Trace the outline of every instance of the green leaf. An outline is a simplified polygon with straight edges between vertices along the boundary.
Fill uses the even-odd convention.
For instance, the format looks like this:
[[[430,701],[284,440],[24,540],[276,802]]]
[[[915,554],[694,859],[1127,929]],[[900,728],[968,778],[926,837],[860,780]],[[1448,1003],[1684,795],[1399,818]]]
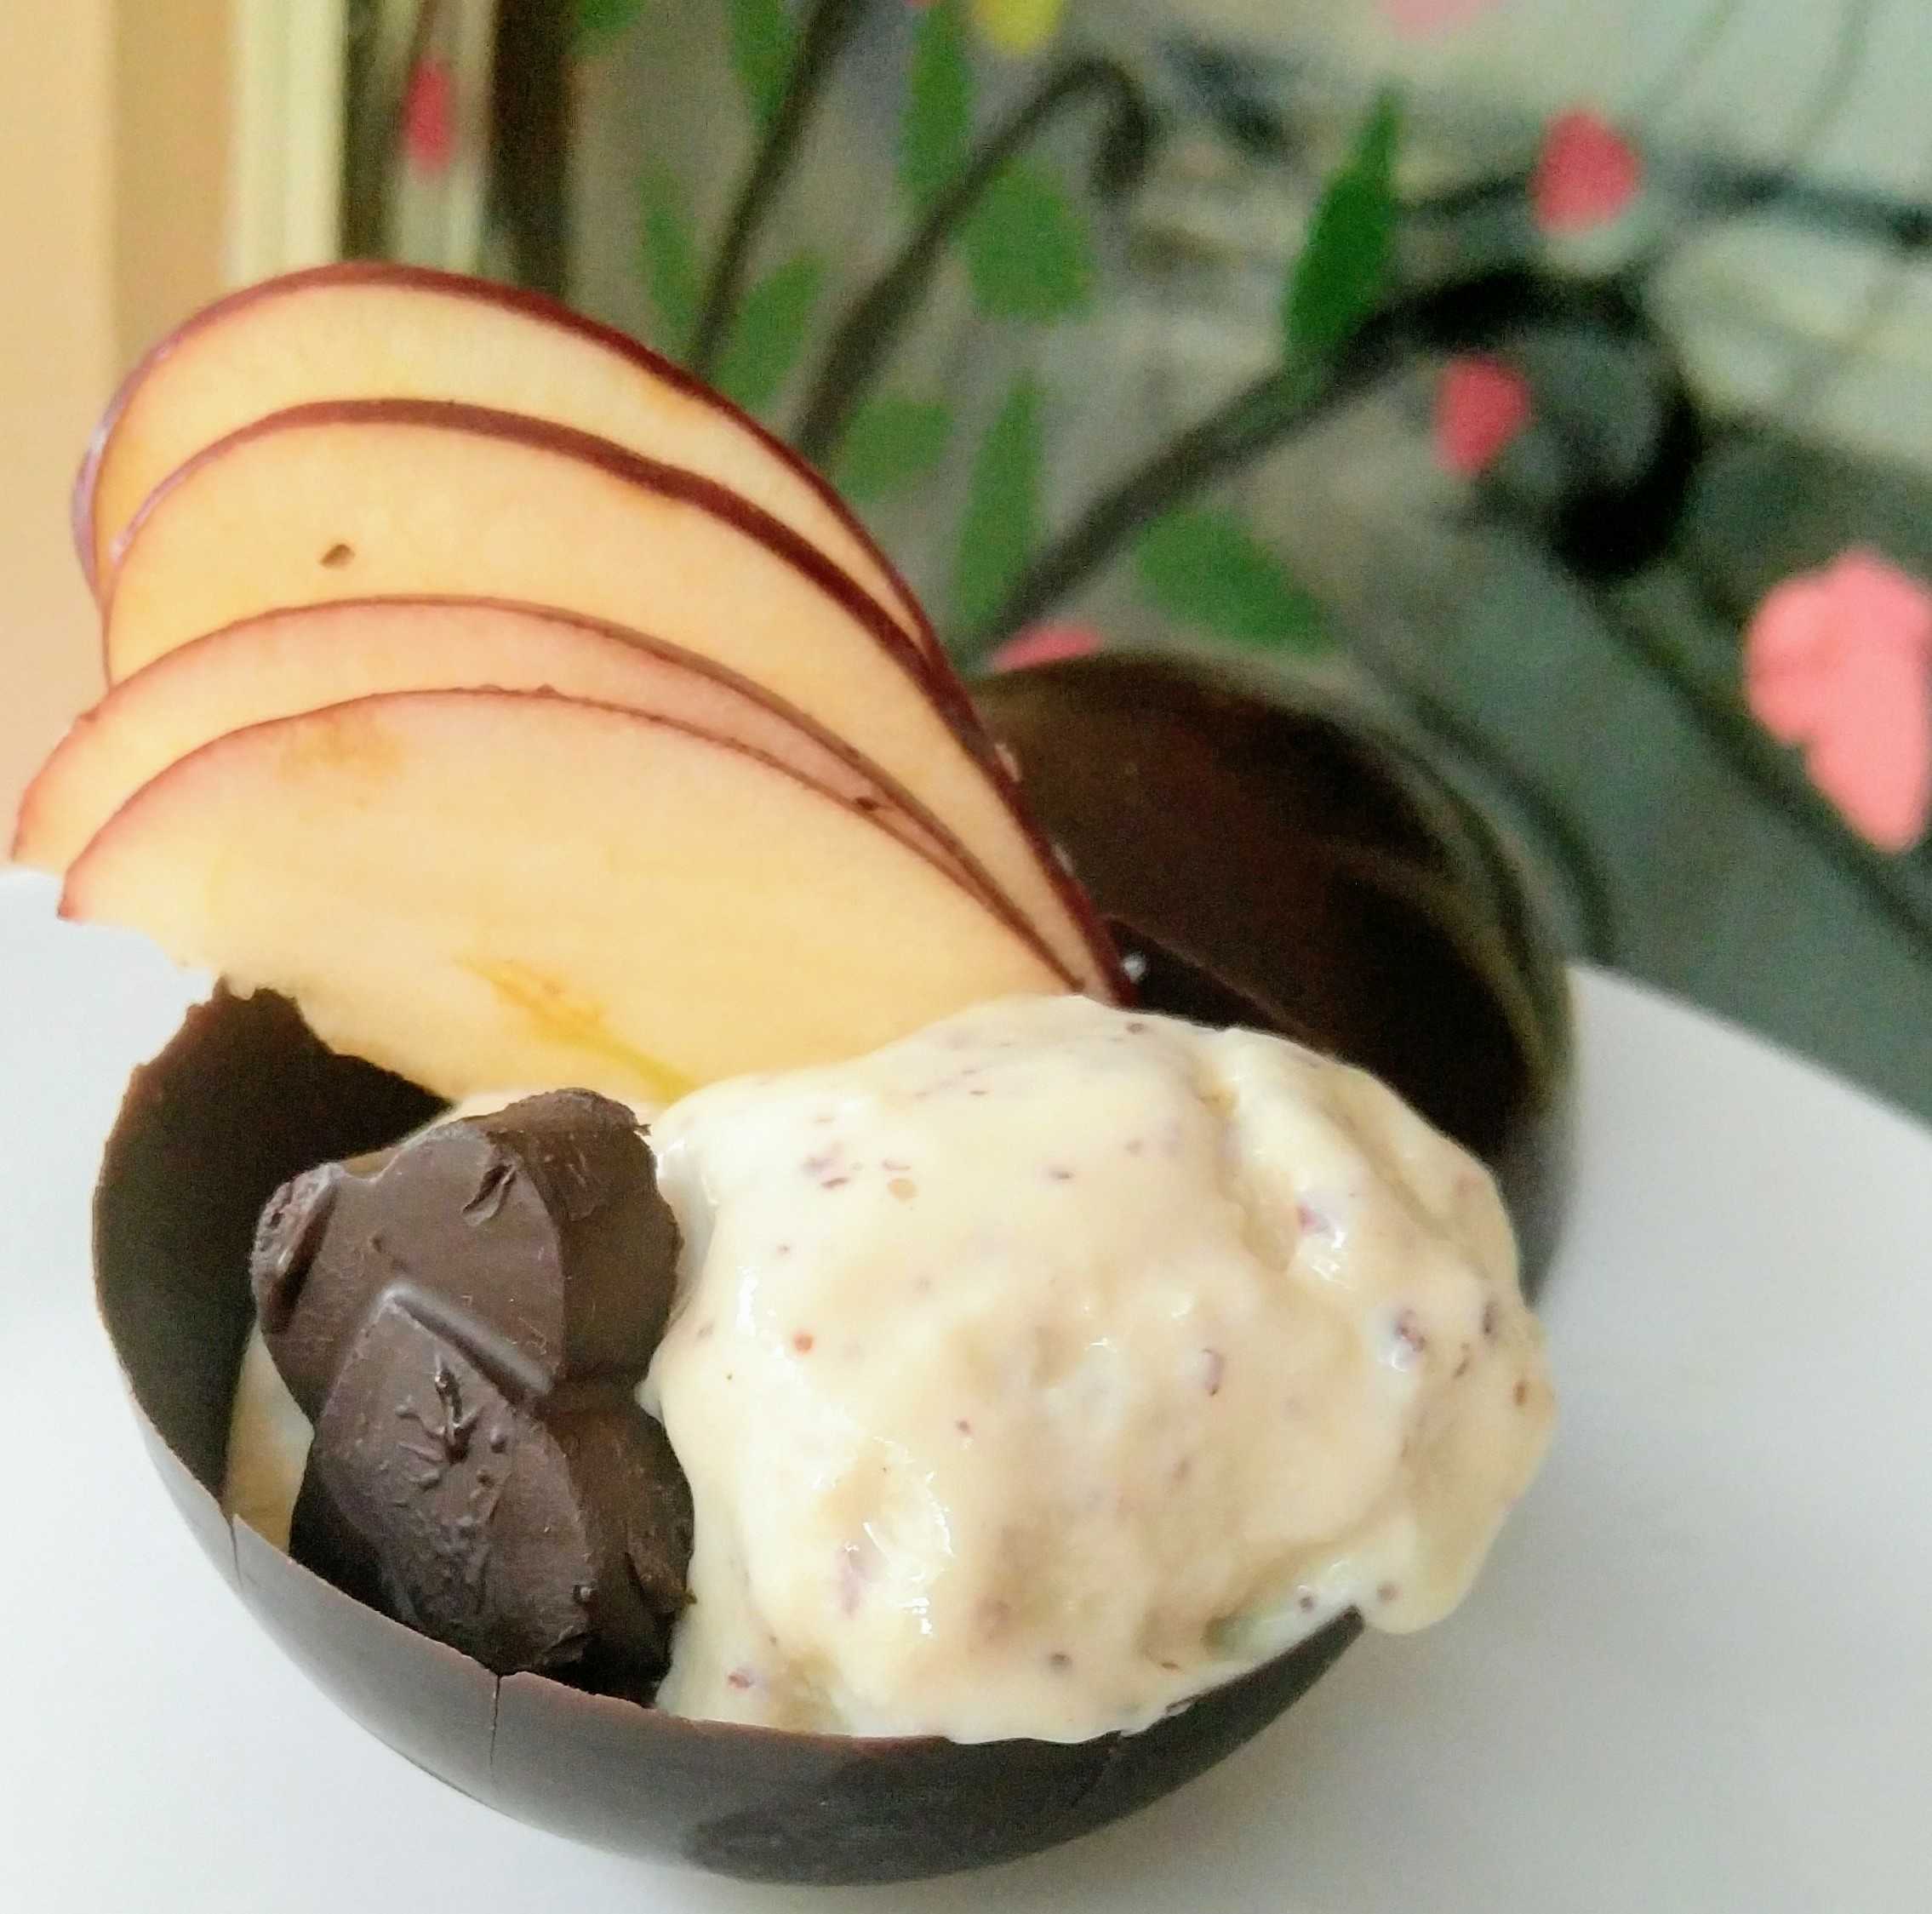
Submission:
[[[947,403],[886,394],[863,403],[855,414],[833,461],[837,488],[854,503],[869,503],[908,488],[931,473],[942,460],[954,422]]]
[[[994,177],[965,226],[963,239],[975,305],[983,317],[1041,323],[1066,317],[1085,310],[1091,302],[1096,275],[1093,242],[1084,213],[1045,169],[1028,161],[1015,161]]]
[[[803,349],[809,321],[825,281],[825,261],[809,251],[798,253],[754,283],[745,295],[718,363],[714,382],[723,393],[746,411],[758,413],[771,406]]]
[[[625,32],[642,14],[645,0],[575,0],[575,38],[580,49],[595,52]]]
[[[969,54],[963,0],[938,0],[922,15],[915,46],[900,147],[900,178],[917,210],[926,211],[955,180],[964,168],[969,150],[973,114],[974,75]]]
[[[1031,374],[1020,376],[982,440],[974,460],[955,569],[954,596],[960,619],[969,629],[985,626],[997,615],[1003,599],[1042,539],[1043,506],[1043,387]]]
[[[1399,102],[1392,91],[1384,90],[1363,123],[1351,156],[1329,180],[1315,209],[1305,245],[1289,271],[1283,311],[1285,348],[1290,357],[1335,351],[1375,309],[1387,285],[1393,258],[1398,212],[1393,175],[1400,127]]]
[[[792,69],[796,49],[796,28],[786,0],[729,0],[729,32],[731,65],[753,117],[761,129],[768,127],[779,109]]]
[[[654,317],[654,340],[668,356],[679,358],[688,347],[696,323],[701,294],[695,227],[681,183],[667,166],[654,163],[646,168],[641,192],[640,261],[643,280]]]
[[[1182,507],[1157,520],[1140,534],[1133,553],[1138,581],[1149,602],[1174,621],[1241,645],[1315,654],[1332,648],[1317,601],[1293,580],[1272,553],[1232,512],[1213,508]]]

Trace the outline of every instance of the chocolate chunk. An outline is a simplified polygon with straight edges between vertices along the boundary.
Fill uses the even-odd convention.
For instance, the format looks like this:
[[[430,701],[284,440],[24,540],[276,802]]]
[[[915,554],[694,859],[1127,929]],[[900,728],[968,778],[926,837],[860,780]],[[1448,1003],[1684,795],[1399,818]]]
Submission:
[[[262,1214],[250,1271],[265,1338],[286,1382],[315,1424],[315,1438],[292,1528],[290,1552],[353,1595],[500,1672],[537,1670],[607,1692],[646,1697],[667,1664],[672,1626],[683,1605],[693,1526],[689,1488],[661,1428],[633,1400],[669,1315],[678,1250],[676,1222],[655,1188],[654,1160],[628,1110],[586,1091],[529,1098],[494,1116],[444,1124],[383,1157],[312,1169],[281,1189]]]
[[[424,1322],[407,1293],[390,1293],[352,1346],[324,1403],[292,1532],[291,1551],[363,1599],[500,1672],[535,1670],[618,1693],[647,1694],[668,1661],[671,1626],[682,1607],[693,1526],[689,1493],[661,1428],[635,1406],[625,1385],[575,1391],[565,1413],[522,1395],[521,1380],[447,1321]]]
[[[652,1155],[626,1108],[588,1091],[567,1090],[526,1099],[494,1115],[442,1124],[386,1155],[312,1169],[283,1187],[263,1211],[250,1264],[260,1320],[278,1369],[312,1421],[346,1350],[379,1295],[398,1281],[443,1294],[495,1329],[532,1370],[555,1382],[645,1363],[665,1328],[675,1284],[677,1224],[656,1189]]]

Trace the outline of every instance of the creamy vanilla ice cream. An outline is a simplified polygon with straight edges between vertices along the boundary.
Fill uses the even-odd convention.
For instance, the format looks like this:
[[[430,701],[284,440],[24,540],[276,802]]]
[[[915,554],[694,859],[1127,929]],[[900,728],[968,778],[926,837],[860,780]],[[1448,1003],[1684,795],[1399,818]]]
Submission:
[[[692,1716],[849,1733],[1074,1740],[1138,1727],[1289,1646],[1352,1606],[1377,1628],[1416,1629],[1455,1605],[1544,1450],[1553,1413],[1536,1328],[1518,1294],[1511,1232],[1487,1173],[1374,1079],[1283,1041],[1053,997],[987,1004],[849,1064],[713,1086],[671,1107],[653,1127],[661,1185],[685,1232],[680,1306],[644,1388],[690,1480],[697,1519],[691,1597],[659,1705]]]

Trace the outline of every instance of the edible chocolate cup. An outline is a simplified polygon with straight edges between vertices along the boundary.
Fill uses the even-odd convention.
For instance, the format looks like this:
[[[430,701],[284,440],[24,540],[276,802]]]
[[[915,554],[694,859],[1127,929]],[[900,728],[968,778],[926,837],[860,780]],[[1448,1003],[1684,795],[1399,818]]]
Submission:
[[[277,1185],[306,1166],[382,1146],[433,1113],[433,1100],[403,1079],[327,1050],[283,998],[217,993],[131,1081],[95,1192],[98,1302],[157,1469],[206,1552],[262,1625],[337,1704],[405,1757],[466,1794],[526,1821],[597,1846],[752,1879],[833,1884],[918,1878],[1022,1856],[1104,1825],[1199,1775],[1273,1720],[1318,1679],[1360,1631],[1354,1614],[1138,1735],[1074,1744],[840,1739],[692,1722],[526,1674],[502,1678],[340,1593],[220,1510],[231,1401],[252,1317],[247,1254],[256,1214]],[[1384,1071],[1426,1110],[1474,1097],[1492,1162],[1538,1166],[1518,1182],[1550,1216],[1568,1077],[1560,1066],[1532,1071],[1507,1037],[1525,993],[1561,1007],[1560,974],[1488,980],[1483,967],[1444,958],[1441,937],[1418,926],[1385,934],[1398,907],[1312,910],[1285,947],[1210,946],[1214,967],[1190,957],[1187,922],[1161,912],[1158,885],[1128,882],[1132,856],[1105,855],[1106,835],[1066,808],[1083,779],[1046,768],[1091,742],[1084,685],[1113,675],[1084,671],[1043,693],[1044,675],[987,698],[1001,728],[1017,739],[1043,808],[1147,968],[1142,992],[1150,1007],[1210,1018],[1273,1023]],[[1458,863],[1471,846],[1443,843],[1441,826],[1376,746],[1336,756],[1346,728],[1324,721],[1298,734],[1306,762],[1278,763],[1284,802],[1299,778],[1309,808],[1254,843],[1250,877],[1313,900],[1337,862],[1326,850],[1335,818],[1352,806],[1370,841],[1459,886],[1469,910],[1494,917],[1495,899]],[[1437,1005],[1451,1023],[1426,1043],[1391,1042],[1409,1026],[1397,997],[1449,991]],[[1568,1055],[1560,1008],[1548,1011],[1539,1059]],[[1172,799],[1192,788],[1180,769],[1206,763],[1163,746]],[[1365,786],[1325,811],[1312,795],[1336,775]],[[1523,911],[1506,860],[1489,873]],[[1322,988],[1290,995],[1305,970],[1319,974]],[[1262,774],[1222,767],[1202,783]],[[1483,1103],[1483,1086],[1501,1084],[1504,1103]],[[1143,827],[1128,805],[1123,831]],[[1167,854],[1143,834],[1142,854]]]

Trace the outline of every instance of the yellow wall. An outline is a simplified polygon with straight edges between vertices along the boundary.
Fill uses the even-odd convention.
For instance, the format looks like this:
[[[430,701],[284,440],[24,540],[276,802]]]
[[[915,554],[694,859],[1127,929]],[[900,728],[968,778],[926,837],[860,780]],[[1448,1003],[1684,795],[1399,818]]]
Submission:
[[[94,620],[73,558],[67,528],[68,487],[88,431],[123,366],[150,338],[207,298],[220,284],[227,113],[226,0],[0,0],[0,820],[9,830],[20,785],[66,723],[100,689]]]
[[[7,0],[0,8],[0,654],[7,680],[0,701],[0,819],[9,820],[27,769],[98,683],[92,618],[71,554],[66,520],[68,481],[114,365],[111,214],[112,55],[110,9],[105,0]]]
[[[115,9],[113,151],[115,332],[121,360],[129,363],[153,340],[205,302],[222,283],[230,171],[226,133],[231,117],[230,3],[224,0],[121,0]]]

